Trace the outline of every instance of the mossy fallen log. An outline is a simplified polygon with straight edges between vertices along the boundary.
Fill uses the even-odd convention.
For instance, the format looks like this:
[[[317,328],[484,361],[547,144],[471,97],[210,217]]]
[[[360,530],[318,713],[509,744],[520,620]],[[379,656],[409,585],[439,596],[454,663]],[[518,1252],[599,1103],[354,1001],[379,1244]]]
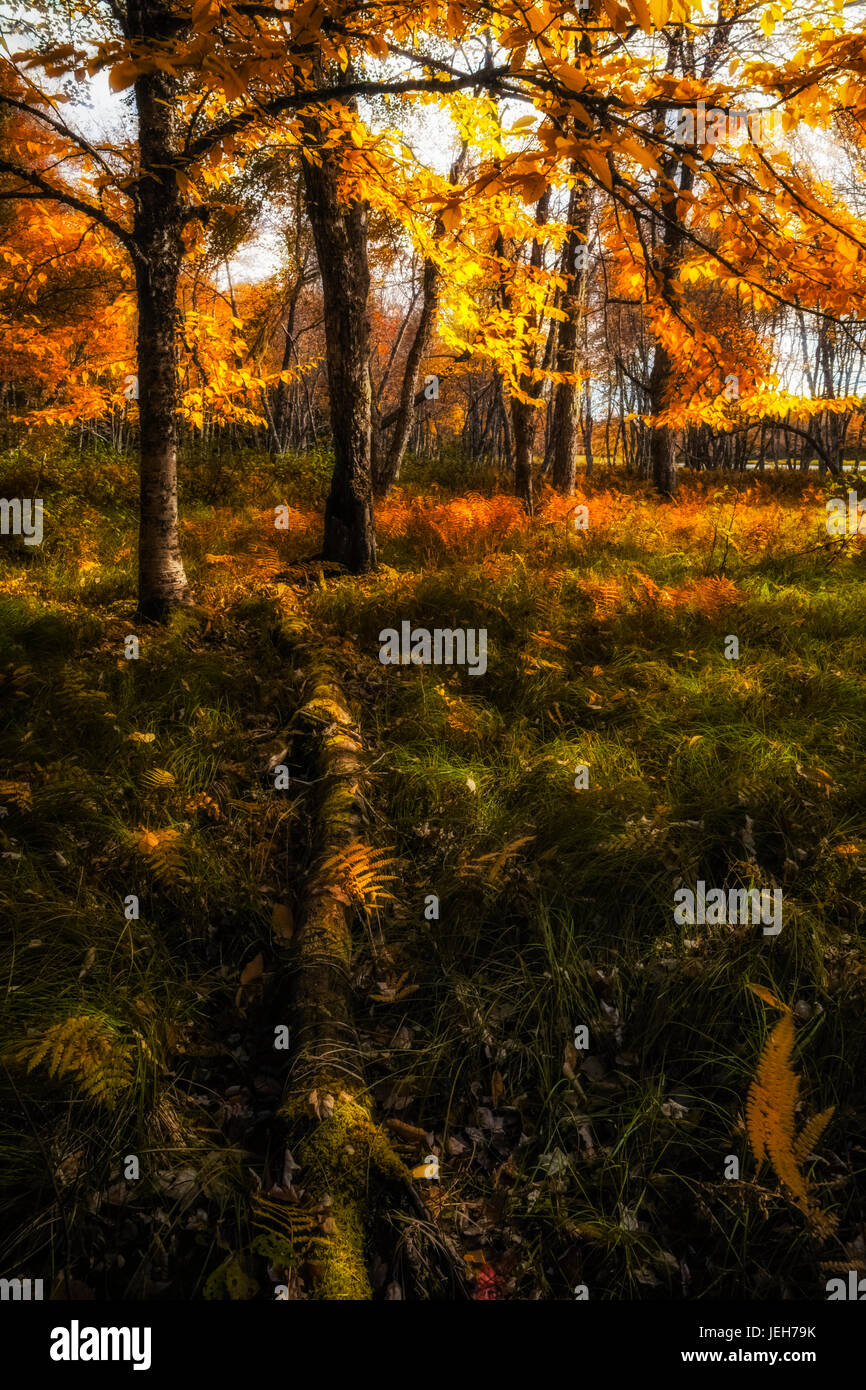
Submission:
[[[351,974],[355,909],[333,877],[333,859],[360,839],[364,831],[362,741],[337,673],[295,623],[289,634],[295,644],[300,639],[307,672],[304,701],[297,720],[313,744],[316,791],[312,862],[297,934],[290,949],[282,953],[293,1027],[293,1056],[281,1115],[289,1121],[289,1140],[299,1171],[304,1207],[322,1217],[317,1234],[307,1241],[303,1269],[307,1297],[336,1300],[371,1298],[365,1247],[370,1205],[375,1188],[389,1183],[411,1188],[410,1174],[375,1121],[354,1024]]]

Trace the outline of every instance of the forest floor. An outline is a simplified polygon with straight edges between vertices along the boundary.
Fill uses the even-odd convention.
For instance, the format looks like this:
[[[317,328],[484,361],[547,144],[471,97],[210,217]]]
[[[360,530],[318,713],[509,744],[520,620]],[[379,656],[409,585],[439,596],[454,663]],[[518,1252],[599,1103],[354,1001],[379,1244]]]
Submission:
[[[255,1199],[276,1189],[300,1231],[304,1175],[287,1159],[279,1107],[288,1055],[274,1049],[275,946],[289,938],[309,865],[311,772],[291,736],[305,673],[283,623],[299,615],[341,673],[364,738],[371,829],[356,923],[355,1018],[378,1117],[410,1169],[436,1155],[440,1178],[415,1180],[432,1215],[465,1264],[465,1285],[475,1298],[568,1299],[583,1285],[593,1298],[820,1297],[834,1268],[866,1270],[866,952],[862,880],[866,869],[865,540],[827,536],[824,483],[813,477],[684,478],[677,502],[661,503],[636,481],[603,475],[569,502],[546,496],[533,521],[488,481],[469,497],[412,477],[377,513],[381,569],[364,579],[328,575],[316,563],[327,460],[241,461],[233,473],[189,465],[181,536],[195,604],[159,631],[134,624],[135,473],[130,462],[71,457],[40,467],[46,538],[39,548],[5,542],[0,557],[0,914],[11,924],[0,949],[5,994],[0,1033],[0,1273],[48,1278],[56,1297],[269,1297],[278,1278],[304,1296],[304,1260],[269,1266],[256,1244]],[[415,627],[487,629],[487,670],[382,665],[379,632],[408,621]],[[717,888],[781,887],[784,926],[772,937],[753,924],[676,925],[673,893],[702,881]],[[376,1211],[369,1238],[370,1281],[377,1297],[449,1296],[419,1265],[409,1218]],[[747,1130],[747,1097],[762,1060],[779,1085],[766,1130],[770,1161],[758,1166]],[[798,1151],[795,1134],[835,1106],[821,1139]],[[790,1057],[777,1027],[790,1016],[796,1032]],[[289,530],[274,529],[274,505],[288,502]],[[286,761],[290,786],[275,790],[273,769]],[[574,528],[573,505],[588,507],[588,529]]]

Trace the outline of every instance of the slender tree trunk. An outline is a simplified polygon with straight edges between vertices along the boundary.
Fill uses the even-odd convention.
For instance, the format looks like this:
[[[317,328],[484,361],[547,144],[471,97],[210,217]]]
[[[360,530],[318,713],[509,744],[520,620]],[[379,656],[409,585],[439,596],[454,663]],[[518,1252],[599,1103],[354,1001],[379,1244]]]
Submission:
[[[589,222],[590,201],[588,185],[576,180],[571,189],[568,210],[569,231],[562,252],[562,273],[568,279],[562,306],[568,317],[558,325],[555,371],[572,375],[577,371],[580,322],[581,291],[587,271],[585,264],[578,270],[579,247],[585,247]],[[575,486],[581,389],[580,383],[573,381],[558,382],[554,387],[550,447],[553,487],[565,496],[572,496]]]
[[[593,446],[593,434],[594,424],[591,407],[591,399],[587,391],[584,402],[585,409],[582,421],[582,427],[585,461],[586,459],[585,474],[587,478],[592,477],[594,469]]]
[[[521,400],[516,397],[511,398],[511,415],[514,439],[514,474],[515,492],[530,517],[534,511],[533,461],[535,440],[540,409],[534,402],[540,398],[541,383],[534,381],[530,374],[524,374],[520,382],[521,389],[531,400]],[[540,227],[546,224],[551,193],[547,190],[536,204],[536,224]],[[540,239],[534,238],[532,244],[530,264],[533,269],[539,270],[543,262],[543,251]],[[533,368],[536,362],[535,351],[533,347],[529,364]],[[536,327],[536,317],[534,313],[530,316],[530,326]]]
[[[369,324],[367,310],[369,279],[365,206],[355,202],[343,207],[339,198],[337,161],[323,146],[319,146],[316,163],[303,159],[306,202],[314,237],[322,282],[324,305],[326,358],[335,467],[326,507],[322,556],[345,566],[351,573],[364,573],[376,568],[376,545],[372,496],[371,463],[371,390],[369,366]]]
[[[288,301],[286,322],[284,326],[285,341],[281,365],[281,373],[288,372],[294,350],[294,329],[297,307],[304,281],[302,268],[294,284]],[[272,447],[279,453],[285,448],[286,425],[288,413],[288,387],[286,382],[281,378],[277,386],[272,424]]]
[[[176,80],[161,71],[139,77],[134,85],[139,122],[142,176],[136,190],[133,232],[140,254],[136,267],[138,303],[138,375],[141,460],[139,542],[139,617],[149,620],[163,620],[171,609],[190,600],[179,544],[177,488],[177,430],[178,392],[176,350],[176,310],[178,281],[183,248],[182,240],[183,214],[179,190],[171,165],[177,151]]]
[[[685,246],[684,215],[678,194],[689,193],[694,185],[694,166],[679,159],[671,151],[660,161],[664,181],[659,184],[659,208],[664,217],[657,248],[654,270],[661,283],[661,296],[671,308],[675,308],[677,291],[675,287]],[[650,442],[650,473],[656,489],[662,496],[673,497],[676,491],[677,475],[672,433],[668,425],[652,428]],[[650,382],[651,409],[654,416],[664,410],[676,364],[661,342],[656,340]],[[672,44],[669,49],[667,68],[671,71],[677,47]]]
[[[413,340],[408,352],[402,380],[396,419],[387,451],[382,450],[379,467],[374,474],[374,488],[377,496],[385,497],[397,480],[415,420],[416,402],[421,363],[431,341],[439,300],[439,270],[429,258],[424,264],[423,277],[423,299],[421,312]]]
[[[674,496],[677,483],[671,431],[667,425],[652,429],[650,439],[650,468],[652,480],[656,489],[662,496]],[[656,341],[650,383],[651,409],[655,415],[663,409],[666,390],[671,377],[673,365],[669,355],[661,343]]]
[[[533,452],[537,419],[537,413],[534,407],[512,397],[511,404],[512,422],[514,438],[514,474],[515,494],[521,500],[528,515],[532,516],[534,508],[533,473]]]

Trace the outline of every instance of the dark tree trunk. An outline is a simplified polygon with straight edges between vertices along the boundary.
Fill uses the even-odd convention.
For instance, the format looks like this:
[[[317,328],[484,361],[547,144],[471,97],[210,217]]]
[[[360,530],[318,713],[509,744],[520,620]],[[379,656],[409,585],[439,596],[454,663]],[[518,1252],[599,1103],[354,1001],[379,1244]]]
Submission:
[[[535,407],[512,397],[511,407],[514,442],[514,479],[516,496],[522,501],[525,511],[531,516],[534,510],[533,467],[533,453],[537,421],[537,411]]]
[[[326,507],[322,556],[345,566],[351,573],[363,573],[376,569],[376,548],[371,479],[371,389],[369,367],[369,324],[367,310],[369,279],[365,206],[356,202],[344,207],[339,200],[337,160],[321,145],[316,154],[318,164],[303,158],[306,202],[314,237],[323,287],[327,371],[334,456],[334,471]]]
[[[580,309],[586,268],[578,269],[579,248],[586,244],[590,205],[588,185],[576,180],[571,189],[568,210],[569,231],[562,252],[561,270],[567,281],[562,306],[568,317],[558,325],[555,371],[575,375],[578,365],[578,346],[580,330]],[[581,385],[574,380],[555,384],[552,401],[552,422],[550,444],[553,488],[564,495],[571,496],[575,486],[580,408]]]
[[[659,188],[660,209],[665,218],[656,255],[655,272],[661,283],[661,296],[672,309],[676,309],[677,291],[676,284],[685,247],[685,235],[679,194],[691,192],[694,182],[694,166],[681,161],[671,151],[660,163],[665,182]],[[652,429],[650,443],[650,474],[659,495],[672,498],[676,491],[677,475],[672,433],[670,427],[663,425]],[[655,416],[668,404],[669,389],[674,373],[674,361],[660,342],[656,340],[650,383],[651,410]],[[669,63],[675,51],[671,48]]]
[[[650,470],[653,483],[657,491],[663,496],[672,497],[676,491],[677,480],[671,431],[666,425],[652,429],[650,439]],[[655,415],[664,408],[665,395],[672,372],[672,362],[664,347],[657,341],[655,348],[650,383],[651,409]]]
[[[133,233],[139,253],[136,265],[138,308],[137,343],[141,463],[139,542],[139,617],[149,620],[163,620],[172,608],[190,600],[179,544],[177,492],[177,430],[178,392],[176,350],[176,299],[183,248],[181,234],[184,220],[180,192],[171,167],[177,152],[176,81],[167,74],[157,72],[139,77],[134,84],[139,123],[141,178],[136,190]],[[150,36],[158,32],[164,6],[139,6]]]

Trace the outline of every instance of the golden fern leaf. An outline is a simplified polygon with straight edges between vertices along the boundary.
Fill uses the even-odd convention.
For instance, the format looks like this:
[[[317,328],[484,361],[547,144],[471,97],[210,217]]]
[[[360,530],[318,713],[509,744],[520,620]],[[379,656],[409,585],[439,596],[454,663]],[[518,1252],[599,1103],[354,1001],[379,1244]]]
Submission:
[[[143,782],[150,790],[158,790],[173,787],[175,784],[175,777],[171,772],[160,768],[154,768],[146,771],[143,775]]]
[[[111,1025],[103,1019],[89,1015],[71,1017],[47,1029],[40,1039],[20,1047],[15,1054],[16,1060],[26,1063],[28,1073],[42,1062],[47,1064],[49,1075],[58,1078],[71,1073],[85,1095],[111,1109],[118,1097],[132,1084],[132,1072],[129,1046],[121,1043]]]
[[[668,597],[667,591],[658,585],[647,575],[637,569],[632,576],[632,582],[636,591],[639,602],[654,606],[666,601]]]
[[[542,593],[536,597],[535,604],[536,615],[539,629],[548,634],[555,630],[562,617],[562,605],[558,594]]]
[[[581,587],[593,604],[593,617],[597,619],[604,619],[611,616],[615,613],[621,602],[622,592],[620,581],[616,579],[605,580],[587,579],[582,582]]]
[[[503,848],[487,853],[460,866],[460,877],[471,877],[475,882],[481,877],[488,886],[496,886],[504,869],[510,860],[516,856],[521,848],[535,839],[533,834],[519,837],[507,843]]]
[[[790,1054],[793,1047],[794,1032],[792,1015],[787,1013],[770,1034],[748,1094],[746,1114],[749,1137],[759,1162],[771,1157],[772,1150],[779,1148],[780,1134],[785,1133],[793,1145],[793,1108],[796,1096],[791,1093],[790,1080],[797,1081],[790,1067]]]
[[[345,850],[338,851],[321,863],[320,872],[334,878],[353,900],[367,909],[377,907],[386,901],[394,900],[394,895],[385,889],[384,884],[395,879],[396,875],[384,871],[400,861],[392,857],[390,849],[375,849],[360,841],[355,841]]]
[[[13,802],[20,811],[30,810],[32,802],[31,789],[29,783],[4,780],[0,780],[0,798],[6,798]]]
[[[777,1009],[783,1013],[789,1012],[788,1007],[767,989],[765,987],[749,983],[748,986],[756,996]]]
[[[797,1163],[802,1164],[809,1157],[827,1126],[835,1111],[835,1106],[830,1106],[812,1117],[806,1124],[795,1141],[794,1148],[794,1156]]]
[[[321,1226],[322,1219],[321,1214],[301,1209],[257,1195],[253,1200],[253,1224],[264,1232],[275,1233],[286,1236],[294,1243],[299,1235],[309,1237],[316,1228]]]
[[[136,841],[136,848],[145,858],[157,878],[170,886],[178,885],[186,880],[186,875],[183,870],[182,849],[180,842],[180,832],[173,829],[165,829],[161,831],[151,831],[142,829]]]
[[[799,1081],[791,1065],[794,1040],[794,1018],[788,1013],[777,1023],[769,1038],[753,1085],[760,1094],[760,1101],[764,1122],[763,1128],[767,1155],[777,1175],[802,1203],[808,1201],[805,1185],[793,1155],[795,1120],[795,1110]]]
[[[691,582],[672,591],[672,600],[675,605],[682,605],[696,611],[706,618],[713,619],[742,599],[742,595],[733,582],[724,577],[706,577]]]
[[[758,1164],[767,1161],[817,1235],[830,1233],[836,1220],[820,1210],[810,1194],[800,1166],[823,1132],[833,1113],[833,1107],[813,1117],[805,1126],[799,1136],[795,1137],[795,1118],[799,1081],[792,1065],[795,1031],[793,1012],[767,990],[752,984],[752,991],[772,1006],[783,1011],[783,1016],[770,1033],[748,1093],[746,1108],[747,1133]]]

